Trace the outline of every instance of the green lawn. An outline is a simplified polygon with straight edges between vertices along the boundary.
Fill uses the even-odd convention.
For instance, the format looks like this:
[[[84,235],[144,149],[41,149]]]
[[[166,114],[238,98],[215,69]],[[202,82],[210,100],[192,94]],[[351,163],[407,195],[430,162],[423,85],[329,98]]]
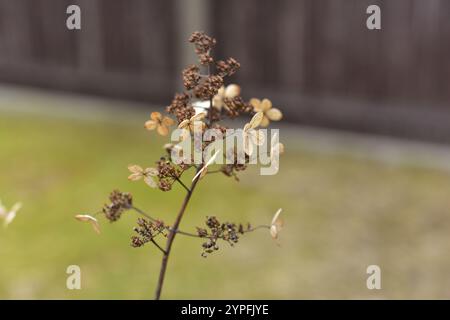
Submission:
[[[202,224],[205,216],[210,215],[237,222],[269,223],[275,211],[282,206],[286,226],[281,235],[281,248],[276,245],[265,230],[244,237],[234,249],[222,244],[220,252],[205,259],[201,257],[201,240],[178,236],[170,261],[163,298],[203,298],[207,299],[244,298],[292,299],[297,298],[448,298],[450,283],[449,233],[450,178],[447,173],[408,166],[397,166],[357,159],[344,155],[329,156],[303,151],[297,136],[285,141],[286,153],[282,158],[280,174],[273,176],[260,176],[254,168],[242,174],[240,184],[220,175],[212,175],[201,181],[182,224],[183,229],[194,230],[194,226]],[[151,165],[162,153],[161,145],[166,141],[142,129],[145,118],[132,117],[123,122],[106,120],[89,121],[0,112],[0,199],[9,206],[20,199],[24,205],[17,218],[7,229],[0,228],[0,298],[79,299],[148,299],[152,298],[160,261],[160,253],[151,245],[136,250],[130,247],[130,238],[137,216],[131,213],[113,225],[102,219],[102,235],[96,235],[89,226],[73,220],[74,214],[94,212],[106,201],[108,193],[115,188],[133,193],[136,205],[160,217],[167,222],[172,222],[184,193],[180,187],[169,193],[150,189],[142,183],[132,183],[127,180],[127,164],[132,163]],[[382,291],[369,291],[366,287],[366,266],[377,263],[382,269]],[[82,290],[66,290],[66,267],[73,264],[82,268]]]

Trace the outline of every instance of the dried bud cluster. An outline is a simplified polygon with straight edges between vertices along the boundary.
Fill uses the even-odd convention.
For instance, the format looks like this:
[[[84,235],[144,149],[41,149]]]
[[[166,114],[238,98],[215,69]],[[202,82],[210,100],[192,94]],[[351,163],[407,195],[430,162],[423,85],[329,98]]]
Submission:
[[[217,75],[212,75],[207,78],[206,79],[205,81],[194,88],[194,94],[196,98],[203,100],[209,100],[211,99],[218,93],[219,89],[223,86],[224,82],[222,77]]]
[[[102,210],[106,218],[112,222],[117,221],[121,216],[123,212],[132,208],[132,198],[131,194],[122,192],[115,190],[110,194],[109,198],[111,202],[110,204],[105,204]]]
[[[236,73],[240,67],[240,63],[238,61],[233,58],[229,58],[225,61],[221,60],[216,62],[216,67],[218,71],[220,76],[224,77],[226,76],[230,76]]]
[[[202,65],[208,65],[214,62],[213,58],[209,55],[212,48],[217,44],[216,39],[209,36],[202,32],[194,32],[190,37],[189,41],[195,45],[195,51],[199,57],[199,60]]]
[[[231,118],[235,118],[242,114],[247,114],[253,112],[253,108],[250,104],[245,102],[242,97],[238,96],[237,97],[231,98],[224,98],[223,101],[224,105],[223,108],[228,116]]]
[[[180,123],[184,120],[189,119],[193,116],[195,115],[195,109],[189,104],[190,102],[190,97],[189,95],[185,93],[181,94],[177,93],[171,103],[166,109],[167,112],[176,116],[178,121],[178,123]]]
[[[183,70],[183,82],[184,86],[187,90],[191,90],[196,87],[199,83],[201,78],[200,74],[200,70],[198,66],[194,65],[192,65]]]
[[[165,235],[166,227],[162,221],[151,222],[144,219],[140,217],[137,222],[138,226],[133,229],[138,235],[131,238],[131,246],[136,248],[140,247],[153,240],[157,236],[161,234]]]
[[[160,190],[165,191],[170,191],[174,182],[175,182],[177,178],[181,175],[182,171],[178,168],[170,161],[165,158],[166,157],[161,157],[157,164],[158,175],[159,181],[158,186]]]
[[[218,240],[221,239],[227,242],[232,246],[238,242],[239,238],[238,234],[243,234],[247,231],[251,229],[251,225],[249,223],[246,228],[246,230],[242,224],[237,225],[233,223],[225,222],[227,223],[220,223],[218,219],[212,216],[213,217],[208,217],[205,223],[208,229],[197,227],[197,232],[198,236],[203,238],[207,238],[208,240],[202,244],[203,251],[202,254],[203,257],[208,257],[206,256],[220,249],[217,243]]]

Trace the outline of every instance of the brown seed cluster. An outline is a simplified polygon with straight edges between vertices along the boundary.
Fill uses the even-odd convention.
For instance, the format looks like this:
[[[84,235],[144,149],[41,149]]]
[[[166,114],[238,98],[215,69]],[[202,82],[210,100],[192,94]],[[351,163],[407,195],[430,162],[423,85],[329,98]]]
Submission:
[[[216,217],[212,216],[207,218],[205,223],[207,228],[201,228],[197,227],[197,233],[199,237],[203,238],[207,238],[207,241],[202,244],[203,251],[202,254],[203,257],[208,257],[206,256],[220,249],[217,243],[219,239],[221,239],[227,242],[233,247],[239,240],[239,234],[243,234],[252,227],[250,225],[249,223],[246,230],[241,224],[237,225],[234,223],[224,222],[226,223],[220,223]]]
[[[196,98],[203,100],[209,100],[213,98],[218,93],[219,89],[223,86],[224,82],[222,77],[218,75],[211,75],[204,81],[198,85],[194,88],[194,94]]]
[[[218,74],[223,77],[227,76],[231,76],[237,72],[240,67],[240,63],[236,60],[233,58],[229,58],[225,61],[221,60],[216,62],[216,69],[218,70]]]
[[[186,90],[191,90],[195,88],[199,83],[201,78],[200,74],[200,70],[198,66],[196,65],[192,65],[184,69],[182,73],[183,77],[183,83]]]
[[[188,94],[184,93],[180,94],[181,93],[177,93],[171,103],[166,109],[167,112],[176,116],[178,121],[178,123],[180,123],[184,120],[189,119],[193,116],[195,115],[195,110],[190,103],[190,97]]]
[[[176,167],[171,161],[166,159],[165,157],[161,157],[157,163],[158,177],[159,179],[158,186],[160,190],[166,192],[171,190],[173,184],[182,173],[182,169]]]
[[[194,32],[190,37],[189,41],[195,45],[195,51],[199,57],[199,62],[200,60],[201,65],[208,65],[213,63],[214,59],[211,57],[210,52],[217,42],[215,39],[207,35],[203,32]]]
[[[135,248],[140,247],[153,240],[157,236],[162,234],[162,235],[166,236],[166,231],[167,229],[163,222],[161,221],[152,222],[142,218],[139,218],[137,222],[138,226],[133,229],[138,235],[131,238],[131,246]]]
[[[235,118],[242,114],[247,114],[253,112],[253,107],[248,103],[244,101],[242,97],[238,96],[237,97],[231,98],[225,98],[223,99],[224,105],[223,109],[224,109],[227,115],[231,118]]]
[[[123,212],[132,208],[132,197],[130,193],[126,193],[118,191],[119,190],[114,190],[109,197],[110,203],[103,206],[102,211],[107,219],[112,222],[119,220]]]

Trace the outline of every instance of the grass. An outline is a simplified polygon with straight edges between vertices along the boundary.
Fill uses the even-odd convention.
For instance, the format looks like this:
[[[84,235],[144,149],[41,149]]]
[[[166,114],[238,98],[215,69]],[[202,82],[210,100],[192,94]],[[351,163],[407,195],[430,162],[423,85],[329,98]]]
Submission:
[[[212,175],[200,183],[182,224],[183,229],[190,230],[203,223],[205,215],[216,215],[222,219],[240,222],[268,223],[277,209],[282,206],[286,226],[281,235],[281,247],[276,246],[266,230],[243,237],[235,249],[223,244],[219,253],[205,259],[200,257],[201,241],[178,236],[170,259],[163,298],[238,299],[363,298],[448,298],[450,259],[450,223],[448,218],[450,186],[449,174],[441,171],[355,159],[347,155],[322,155],[302,150],[298,137],[292,137],[285,142],[287,153],[282,159],[280,174],[263,177],[253,168],[241,175],[240,184],[220,175]],[[143,119],[135,117],[126,121],[90,121],[0,112],[0,198],[9,206],[20,199],[25,205],[8,229],[0,229],[0,298],[77,299],[152,299],[161,256],[153,246],[136,249],[130,248],[130,237],[137,216],[128,213],[119,223],[110,224],[102,220],[102,233],[99,237],[89,227],[74,220],[74,214],[94,212],[106,201],[108,193],[115,188],[134,193],[135,204],[171,223],[184,195],[181,186],[169,194],[151,190],[142,183],[128,183],[126,166],[131,162],[150,166],[161,154],[161,145],[166,141],[142,130]],[[369,291],[366,287],[366,267],[377,263],[382,269],[382,291]],[[80,265],[82,272],[82,290],[66,290],[66,268],[73,264]]]

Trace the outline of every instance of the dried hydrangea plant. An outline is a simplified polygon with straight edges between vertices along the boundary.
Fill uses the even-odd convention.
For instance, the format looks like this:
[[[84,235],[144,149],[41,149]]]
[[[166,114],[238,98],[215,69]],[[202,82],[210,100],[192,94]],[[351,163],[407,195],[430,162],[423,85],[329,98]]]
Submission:
[[[282,117],[281,111],[273,107],[269,100],[252,99],[247,103],[241,96],[240,86],[233,84],[225,86],[224,79],[232,75],[239,69],[240,65],[234,58],[216,61],[210,53],[216,44],[215,39],[201,32],[194,32],[189,40],[194,45],[200,64],[187,67],[182,73],[185,92],[176,94],[172,102],[165,110],[176,119],[153,112],[145,125],[146,130],[154,130],[163,137],[169,135],[171,126],[178,125],[176,130],[181,130],[180,141],[190,141],[195,149],[203,154],[212,143],[218,140],[217,136],[209,141],[196,140],[196,136],[205,134],[207,130],[214,130],[225,135],[222,139],[226,138],[228,128],[221,123],[225,118],[234,119],[239,116],[251,116],[251,120],[242,128],[243,155],[238,162],[236,147],[216,152],[211,158],[202,157],[199,163],[193,162],[192,155],[186,156],[181,151],[181,157],[175,158],[177,145],[172,143],[164,146],[166,154],[157,161],[155,169],[132,165],[128,167],[130,174],[128,179],[132,181],[142,180],[148,186],[166,192],[171,190],[176,183],[186,190],[186,194],[173,224],[168,224],[135,206],[131,194],[115,190],[110,194],[109,201],[96,215],[102,215],[111,222],[118,221],[124,212],[133,211],[140,215],[131,240],[131,246],[137,248],[150,243],[162,252],[162,260],[155,298],[160,299],[168,261],[176,234],[203,239],[201,253],[203,257],[218,250],[221,241],[232,246],[237,243],[242,235],[260,229],[268,229],[272,238],[277,239],[283,222],[280,218],[281,208],[275,215],[269,225],[253,226],[249,223],[222,222],[215,216],[206,217],[205,225],[192,232],[181,231],[179,227],[189,202],[199,182],[208,174],[221,173],[238,181],[238,173],[246,169],[255,150],[266,142],[264,134],[257,127],[267,127],[271,121],[279,121]],[[92,215],[77,215],[76,219],[83,222],[90,223],[96,232],[101,233],[98,219]],[[283,152],[285,146],[277,142],[272,144],[268,157],[272,158]],[[227,161],[214,171],[210,169],[216,160],[224,157],[231,161]],[[184,181],[184,174],[190,171],[195,175],[189,186]],[[165,240],[165,246],[158,243],[161,238]]]

